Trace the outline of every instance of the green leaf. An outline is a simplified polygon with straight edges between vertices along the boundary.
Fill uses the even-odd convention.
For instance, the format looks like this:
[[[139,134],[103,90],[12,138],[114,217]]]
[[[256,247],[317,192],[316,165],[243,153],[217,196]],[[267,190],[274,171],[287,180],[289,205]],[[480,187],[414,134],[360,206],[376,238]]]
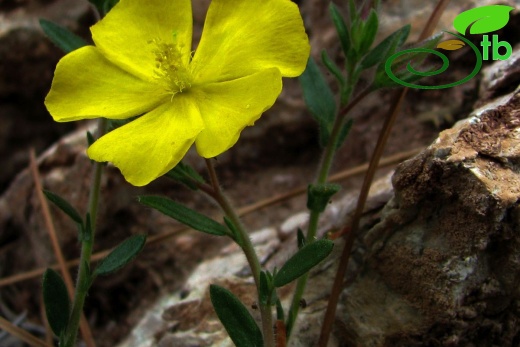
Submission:
[[[359,50],[361,42],[363,39],[363,23],[360,18],[356,18],[352,23],[350,26],[351,44],[352,48],[351,46],[350,54],[347,58],[358,60],[358,56],[360,56],[360,54]],[[355,55],[353,54],[355,51]]]
[[[323,50],[321,55],[322,61],[326,68],[334,75],[343,90],[345,84],[345,80],[342,72],[338,66],[332,61],[325,50]]]
[[[376,11],[373,9],[371,9],[370,13],[363,27],[363,37],[360,43],[359,49],[359,53],[361,56],[367,53],[375,39],[378,29],[378,17]]]
[[[275,287],[281,287],[295,280],[309,271],[327,257],[331,252],[334,245],[333,241],[325,239],[321,239],[306,245],[302,248],[288,260],[276,274],[274,278],[274,283]]]
[[[368,53],[365,57],[361,62],[360,65],[362,69],[367,69],[377,64],[384,63],[388,57],[394,53],[406,40],[409,34],[410,30],[410,25],[406,25],[388,36]]]
[[[99,263],[94,272],[94,276],[110,274],[120,269],[134,259],[143,248],[146,242],[146,235],[138,234],[130,237],[121,243],[104,258]]]
[[[259,292],[260,304],[264,306],[270,306],[275,305],[277,299],[277,294],[273,285],[273,275],[268,271],[261,271],[260,274]]]
[[[110,132],[123,126],[129,123],[138,118],[139,117],[130,117],[132,118],[120,119],[108,119],[107,122],[107,132]]]
[[[346,124],[343,124],[338,137],[336,145],[336,150],[340,148],[343,144],[347,137],[352,127],[353,123],[353,119],[349,119],[344,123]]]
[[[185,185],[189,188],[193,190],[198,190],[197,182],[202,184],[206,181],[200,176],[198,172],[190,166],[181,162],[179,162],[175,167],[166,174],[166,176],[177,181],[177,182],[181,183]]]
[[[75,208],[69,203],[64,199],[57,195],[47,190],[42,190],[47,199],[60,209],[66,214],[75,222],[81,225],[83,224],[83,220]]]
[[[336,113],[336,102],[333,94],[323,75],[312,57],[308,61],[306,69],[299,79],[303,89],[303,94],[306,104],[314,119],[318,122],[320,130],[320,142],[322,146],[326,145],[329,139]]]
[[[264,271],[260,271],[259,287],[258,289],[260,304],[264,306],[267,306],[269,301],[270,293],[269,289],[269,285],[266,273]]]
[[[270,305],[270,300],[272,289],[266,274],[264,271],[260,271],[259,290],[259,294],[260,304],[264,306],[266,306]]]
[[[113,6],[118,3],[118,0],[89,0],[89,2],[93,4],[98,10],[100,14],[105,15],[110,11]]]
[[[307,191],[307,208],[312,211],[317,212],[323,212],[328,204],[331,197],[341,189],[340,185],[332,183],[324,183],[320,184],[309,184]]]
[[[106,15],[119,1],[120,0],[104,0],[103,13]]]
[[[513,7],[502,5],[489,5],[475,8],[460,13],[453,21],[453,25],[456,30],[463,35],[465,35],[468,28],[471,26],[469,34],[484,34],[498,30],[504,27],[509,22],[509,12],[515,8]]]
[[[87,45],[87,43],[81,38],[70,31],[68,29],[50,21],[44,19],[40,19],[39,22],[41,27],[48,38],[65,53],[69,53],[77,49]]]
[[[347,26],[343,18],[336,5],[331,2],[329,6],[329,10],[332,20],[337,32],[345,56],[348,56],[348,52],[350,51],[351,47],[351,42]]]
[[[276,308],[277,320],[285,321],[285,316],[283,307],[280,300],[278,298],[276,301]]]
[[[237,347],[264,347],[263,340],[261,331],[247,309],[231,292],[226,289],[216,285],[210,285],[210,296],[212,303],[217,315],[225,328],[230,338]]]
[[[94,137],[90,131],[88,131],[86,132],[87,144],[89,148],[95,141],[95,138]]]
[[[349,12],[350,22],[351,24],[355,22],[359,17],[359,14],[354,0],[349,0]]]
[[[52,330],[56,336],[60,336],[64,332],[67,327],[69,320],[70,306],[70,302],[66,286],[61,277],[57,272],[51,269],[47,269],[43,275],[43,297],[47,319]]]
[[[167,198],[156,196],[139,196],[138,201],[147,206],[151,207],[168,216],[196,230],[213,235],[221,236],[228,235],[226,227],[207,217],[193,210],[171,200]]]
[[[103,10],[104,4],[106,0],[89,0],[89,2],[95,6],[98,10],[100,13],[104,13]]]

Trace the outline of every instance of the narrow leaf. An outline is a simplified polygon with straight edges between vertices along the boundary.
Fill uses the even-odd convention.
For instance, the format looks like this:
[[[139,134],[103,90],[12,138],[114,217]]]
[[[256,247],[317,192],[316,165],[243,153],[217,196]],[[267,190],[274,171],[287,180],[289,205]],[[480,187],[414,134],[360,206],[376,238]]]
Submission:
[[[60,336],[67,327],[69,319],[70,303],[66,287],[60,275],[55,271],[51,269],[47,269],[43,275],[43,297],[47,319],[52,330],[56,336]]]
[[[263,347],[263,339],[261,331],[247,309],[231,292],[226,289],[216,285],[210,285],[210,295],[212,303],[217,315],[225,328],[230,338],[237,347]]]
[[[350,23],[354,23],[359,17],[358,11],[354,0],[349,0],[349,11]]]
[[[470,27],[470,34],[484,34],[498,30],[504,27],[509,22],[509,12],[515,8],[513,7],[502,5],[490,5],[474,8],[461,13],[453,20],[453,25],[456,30],[463,35],[466,35],[467,28]]]
[[[59,196],[58,195],[46,190],[43,191],[43,192],[47,199],[60,209],[66,214],[75,222],[81,225],[83,221],[80,215],[74,207],[68,202],[64,199]]]
[[[137,255],[143,248],[146,242],[146,235],[138,234],[126,239],[113,250],[103,259],[99,263],[94,272],[94,276],[101,275],[105,275],[116,271],[123,267],[135,258]]]
[[[323,50],[321,55],[322,61],[325,66],[335,77],[342,88],[343,88],[345,84],[345,80],[342,72],[338,66],[334,63],[325,50]]]
[[[288,260],[276,274],[274,278],[274,283],[275,287],[281,287],[295,280],[309,271],[327,257],[332,251],[334,243],[331,240],[321,239],[306,245],[302,248]]]
[[[198,172],[190,166],[181,162],[179,162],[175,167],[166,174],[166,176],[175,180],[185,185],[189,188],[193,190],[198,190],[197,183],[205,183],[205,180],[200,176]]]
[[[285,321],[285,316],[283,307],[280,300],[276,300],[276,308],[277,320]]]
[[[89,0],[89,2],[95,6],[101,14],[102,12],[103,14],[103,10],[104,4],[106,0]]]
[[[223,218],[226,225],[231,233],[226,233],[231,236],[234,241],[240,246],[242,246],[243,242],[242,237],[240,232],[235,225],[230,219],[225,216]]]
[[[373,9],[371,9],[370,13],[363,27],[363,37],[360,43],[359,52],[360,55],[363,55],[367,53],[375,39],[378,29],[378,17],[376,11]]]
[[[348,119],[342,127],[339,134],[336,145],[336,149],[338,149],[342,146],[348,135],[352,127],[353,123],[353,119]]]
[[[94,271],[94,276],[103,275],[107,275],[120,269],[134,259],[143,248],[146,242],[146,235],[133,235],[122,242],[100,262]]]
[[[312,57],[308,61],[306,69],[299,79],[303,89],[303,93],[306,104],[314,119],[318,122],[320,129],[320,141],[322,146],[325,146],[328,141],[333,124],[336,112],[336,104],[334,96],[323,75]]]
[[[270,297],[271,295],[270,284],[266,274],[264,271],[261,271],[260,274],[259,293],[260,304],[263,306],[267,306],[270,305]]]
[[[345,56],[347,56],[351,48],[351,42],[347,26],[339,10],[335,4],[331,2],[329,7],[329,11],[334,25],[336,29]]]
[[[388,36],[374,48],[369,52],[361,62],[362,69],[367,69],[377,64],[384,62],[388,57],[394,53],[396,49],[402,45],[406,40],[409,34],[410,30],[410,25],[406,25]]]
[[[104,0],[103,13],[106,15],[119,1],[120,0]]]
[[[90,131],[88,131],[86,132],[87,144],[89,148],[95,141],[95,138],[94,137]]]
[[[219,236],[228,235],[226,227],[207,217],[193,210],[167,198],[156,196],[139,196],[138,201],[144,205],[151,207],[168,216],[196,230],[206,233]]]
[[[57,46],[66,53],[69,53],[77,49],[87,45],[87,43],[81,38],[70,31],[68,29],[50,21],[44,19],[40,19],[39,23],[47,37]]]

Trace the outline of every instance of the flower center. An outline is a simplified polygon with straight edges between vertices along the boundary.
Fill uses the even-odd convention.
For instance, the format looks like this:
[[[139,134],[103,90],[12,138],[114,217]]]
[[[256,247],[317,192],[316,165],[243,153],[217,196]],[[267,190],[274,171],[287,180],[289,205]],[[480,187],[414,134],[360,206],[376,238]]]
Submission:
[[[175,36],[174,38],[174,43],[165,43],[155,39],[149,41],[148,43],[153,45],[152,53],[155,55],[155,77],[165,84],[165,87],[168,93],[174,95],[191,87],[192,77],[188,69],[188,64],[183,62],[183,47],[175,43]]]

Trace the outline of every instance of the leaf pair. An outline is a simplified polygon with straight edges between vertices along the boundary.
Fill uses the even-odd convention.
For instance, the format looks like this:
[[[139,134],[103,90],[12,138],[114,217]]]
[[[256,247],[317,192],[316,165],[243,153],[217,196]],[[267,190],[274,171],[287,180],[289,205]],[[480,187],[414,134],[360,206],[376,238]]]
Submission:
[[[277,305],[277,314],[278,318],[283,320],[283,310],[277,297],[274,287],[281,287],[295,280],[309,271],[328,256],[332,250],[333,246],[333,242],[329,240],[319,240],[305,246],[289,259],[279,271],[272,275],[268,272],[262,271],[260,275],[260,286],[259,290],[260,304],[266,306]],[[213,306],[217,315],[224,326],[234,344],[238,347],[242,347],[263,346],[263,339],[262,334],[258,326],[246,307],[240,301],[236,296],[226,289],[216,285],[210,285],[210,295]]]
[[[43,276],[43,297],[47,319],[52,330],[56,336],[61,337],[68,325],[71,305],[67,289],[62,277],[52,269],[47,269]],[[116,271],[123,267],[136,257],[143,248],[147,239],[145,235],[134,235],[121,243],[99,263],[91,277],[89,283],[92,283],[93,279],[98,275],[106,275]]]
[[[47,269],[43,276],[43,295],[47,317],[50,325],[53,331],[57,336],[61,336],[67,327],[69,321],[70,309],[70,302],[67,290],[62,278],[58,273],[51,269]],[[118,270],[133,260],[144,247],[146,240],[146,235],[134,235],[122,242],[100,262],[92,274],[90,274],[87,282],[79,285],[90,286],[96,276],[109,274]],[[48,191],[43,191],[46,198],[67,215],[73,221],[77,224],[80,231],[80,240],[84,242],[91,242],[92,238],[92,232],[89,213],[84,221],[77,210],[67,201],[58,195]]]

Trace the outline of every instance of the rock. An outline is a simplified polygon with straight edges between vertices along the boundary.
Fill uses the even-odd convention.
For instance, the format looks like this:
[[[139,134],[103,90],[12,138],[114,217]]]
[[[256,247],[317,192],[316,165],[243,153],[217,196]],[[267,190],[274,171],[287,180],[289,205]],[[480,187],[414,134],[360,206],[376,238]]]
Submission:
[[[429,345],[436,341],[443,345],[466,345],[470,344],[512,346],[520,328],[515,322],[518,312],[517,300],[519,296],[520,266],[518,259],[520,236],[515,231],[519,226],[519,208],[517,202],[520,197],[519,161],[520,157],[520,94],[518,91],[502,99],[502,106],[491,105],[476,111],[472,117],[441,133],[438,140],[418,156],[401,164],[393,177],[395,196],[384,208],[381,222],[366,232],[364,242],[368,250],[365,256],[366,262],[360,270],[361,275],[347,288],[343,300],[345,310],[338,317],[346,328],[347,344],[370,346],[416,346]]]
[[[481,104],[497,96],[513,91],[520,83],[520,49],[515,48],[510,58],[499,61],[482,70],[483,77],[479,94],[480,94],[479,101]]]

